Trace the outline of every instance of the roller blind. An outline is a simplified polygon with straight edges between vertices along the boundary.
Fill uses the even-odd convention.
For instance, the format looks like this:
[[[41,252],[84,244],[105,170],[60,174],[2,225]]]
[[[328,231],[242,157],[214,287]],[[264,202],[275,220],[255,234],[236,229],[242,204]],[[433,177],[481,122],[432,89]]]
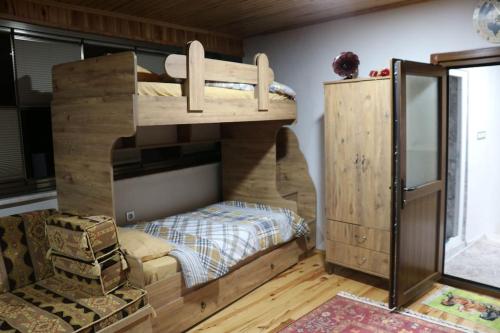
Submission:
[[[16,106],[13,70],[12,64],[11,47],[10,34],[5,32],[0,31],[0,72],[2,73],[0,76],[0,106]]]
[[[165,73],[164,65],[167,54],[161,54],[141,52],[136,52],[137,60],[137,64],[155,73],[160,74]]]
[[[24,168],[19,121],[17,110],[14,108],[9,108],[7,109],[0,109],[0,182],[24,178]]]
[[[49,106],[52,95],[52,69],[53,65],[74,61],[81,59],[81,49],[80,44],[74,42],[34,38],[16,35],[14,41],[19,99],[21,106]]]

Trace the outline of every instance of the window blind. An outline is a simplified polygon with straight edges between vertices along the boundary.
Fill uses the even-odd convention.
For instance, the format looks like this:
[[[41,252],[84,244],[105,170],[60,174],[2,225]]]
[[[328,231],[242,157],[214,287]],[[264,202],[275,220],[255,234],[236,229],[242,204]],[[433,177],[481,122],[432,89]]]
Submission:
[[[164,65],[167,54],[161,54],[141,52],[136,52],[137,60],[137,64],[155,73],[160,74],[165,73],[165,69]]]
[[[41,39],[16,35],[14,42],[14,51],[15,53],[19,99],[21,106],[49,106],[52,95],[52,69],[53,65],[74,61],[81,59],[81,45],[75,42]]]
[[[19,121],[17,110],[14,108],[9,108],[5,109],[0,109],[0,183],[1,182],[24,178],[24,168]]]

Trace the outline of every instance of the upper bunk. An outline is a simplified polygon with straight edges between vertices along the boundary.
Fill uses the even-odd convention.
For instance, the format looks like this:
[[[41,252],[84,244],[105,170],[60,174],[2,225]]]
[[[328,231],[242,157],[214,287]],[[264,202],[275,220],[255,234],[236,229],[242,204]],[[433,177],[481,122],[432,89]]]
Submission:
[[[278,98],[269,92],[269,88],[274,79],[274,75],[265,54],[257,54],[254,59],[254,65],[205,58],[205,52],[200,42],[194,41],[188,44],[187,55],[170,54],[165,61],[166,76],[172,81],[176,80],[181,83],[161,83],[139,82],[137,78],[139,68],[134,52],[125,52],[58,65],[53,68],[53,80],[54,92],[52,105],[61,108],[80,105],[102,107],[108,106],[109,111],[102,115],[107,123],[121,124],[132,128],[145,126],[262,121],[283,120],[293,121],[296,117],[296,103],[288,98]],[[213,93],[214,88],[205,86],[207,82],[221,82],[254,85],[254,92],[222,94]]]

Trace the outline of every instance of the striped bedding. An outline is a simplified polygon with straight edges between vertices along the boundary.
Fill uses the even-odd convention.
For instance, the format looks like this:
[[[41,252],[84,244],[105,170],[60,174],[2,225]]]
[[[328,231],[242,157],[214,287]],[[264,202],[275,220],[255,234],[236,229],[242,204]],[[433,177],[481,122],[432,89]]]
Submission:
[[[210,281],[226,274],[234,265],[255,253],[304,235],[309,232],[308,227],[304,220],[289,209],[275,208],[265,205],[233,201],[228,201],[211,205],[195,211],[158,220],[128,226],[145,232],[149,234],[163,239],[173,244],[175,248],[168,254],[174,257],[180,262],[186,286],[190,288],[196,285]]]

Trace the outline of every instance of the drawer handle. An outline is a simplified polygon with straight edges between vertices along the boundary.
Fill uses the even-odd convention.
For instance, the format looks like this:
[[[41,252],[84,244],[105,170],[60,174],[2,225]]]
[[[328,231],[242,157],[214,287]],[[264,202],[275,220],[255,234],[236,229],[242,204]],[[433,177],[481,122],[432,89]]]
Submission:
[[[356,242],[360,244],[365,242],[367,240],[367,236],[366,235],[360,236],[356,234],[357,235],[354,235]]]
[[[368,257],[361,257],[361,258],[357,256],[355,256],[357,262],[359,266],[362,266],[365,262],[366,264],[367,258]]]

